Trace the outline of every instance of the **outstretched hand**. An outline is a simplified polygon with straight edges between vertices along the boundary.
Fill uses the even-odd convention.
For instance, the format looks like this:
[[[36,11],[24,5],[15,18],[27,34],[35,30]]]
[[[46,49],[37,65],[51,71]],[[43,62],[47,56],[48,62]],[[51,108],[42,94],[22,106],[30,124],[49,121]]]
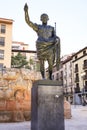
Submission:
[[[28,11],[28,7],[27,3],[25,3],[24,10],[24,11]]]

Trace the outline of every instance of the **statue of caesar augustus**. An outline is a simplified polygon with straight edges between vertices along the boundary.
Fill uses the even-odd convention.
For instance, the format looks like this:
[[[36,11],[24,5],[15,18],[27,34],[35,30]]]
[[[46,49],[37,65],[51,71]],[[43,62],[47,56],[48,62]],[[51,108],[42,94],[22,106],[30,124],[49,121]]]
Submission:
[[[52,80],[52,71],[54,63],[56,60],[57,69],[59,69],[60,57],[60,38],[56,36],[56,34],[54,29],[55,28],[49,25],[47,25],[47,22],[49,19],[48,15],[44,13],[44,14],[41,15],[40,20],[42,21],[42,25],[37,24],[32,22],[30,19],[28,12],[28,7],[27,2],[24,7],[25,16],[25,20],[28,25],[37,33],[38,37],[36,43],[37,52],[37,56],[40,62],[40,71],[43,79],[45,79],[45,71],[44,62],[47,60],[49,67],[48,65],[49,79]]]

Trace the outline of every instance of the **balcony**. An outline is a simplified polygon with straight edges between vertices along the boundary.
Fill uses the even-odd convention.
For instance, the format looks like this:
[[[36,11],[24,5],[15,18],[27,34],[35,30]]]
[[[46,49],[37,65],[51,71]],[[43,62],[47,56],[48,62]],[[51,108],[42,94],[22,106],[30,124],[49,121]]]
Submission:
[[[78,87],[75,88],[75,93],[80,93],[80,88]]]
[[[87,64],[83,64],[83,69],[87,69]]]
[[[79,82],[79,78],[77,76],[75,79],[75,82]]]
[[[63,80],[63,76],[60,76],[60,80]]]
[[[75,73],[79,72],[78,71],[78,68],[75,68]]]
[[[85,75],[84,75],[83,79],[86,80],[87,80],[87,74]]]

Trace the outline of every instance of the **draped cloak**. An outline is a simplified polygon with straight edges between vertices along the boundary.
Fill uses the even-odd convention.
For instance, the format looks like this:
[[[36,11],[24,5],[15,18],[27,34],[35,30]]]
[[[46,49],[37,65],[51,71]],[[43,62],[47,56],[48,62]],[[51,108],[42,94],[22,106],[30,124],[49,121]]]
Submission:
[[[56,39],[59,38],[54,35],[55,33],[53,35],[54,27],[47,25],[49,26],[39,25],[38,26],[38,31],[37,32],[38,38],[36,42],[37,54],[37,56],[39,60],[43,59],[44,60],[49,60],[47,59],[53,60],[53,65],[56,60],[57,69],[59,69],[60,55],[60,40],[57,41]]]

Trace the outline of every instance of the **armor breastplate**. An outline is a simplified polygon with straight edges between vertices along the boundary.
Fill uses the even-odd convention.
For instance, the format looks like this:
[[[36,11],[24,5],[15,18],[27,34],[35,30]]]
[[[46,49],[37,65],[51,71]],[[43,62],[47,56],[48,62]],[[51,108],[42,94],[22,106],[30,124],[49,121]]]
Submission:
[[[39,25],[38,32],[38,38],[41,39],[48,39],[52,37],[52,35],[53,27],[49,26]]]

